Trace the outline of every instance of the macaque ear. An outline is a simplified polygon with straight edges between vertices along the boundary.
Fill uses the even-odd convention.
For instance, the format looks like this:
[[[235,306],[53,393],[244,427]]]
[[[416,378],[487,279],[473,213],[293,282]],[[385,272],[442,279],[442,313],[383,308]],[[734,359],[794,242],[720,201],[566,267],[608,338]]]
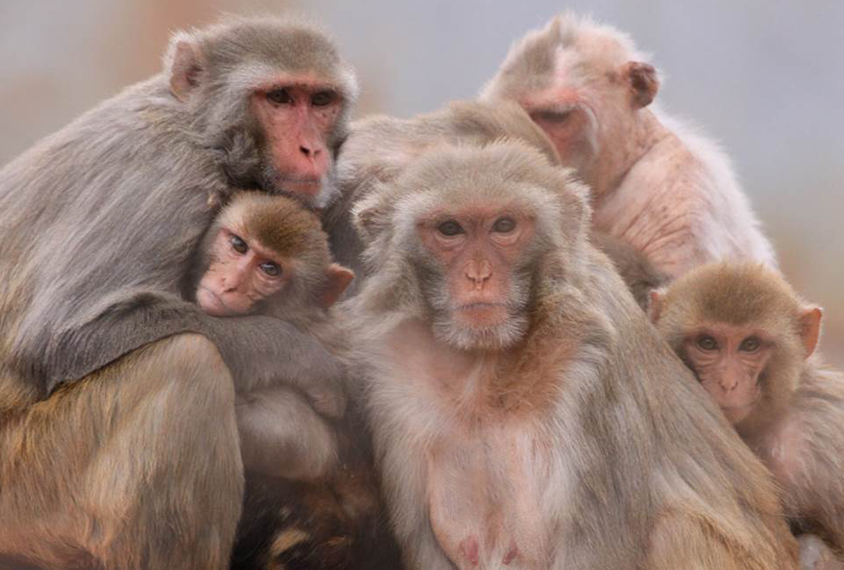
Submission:
[[[805,348],[805,358],[809,358],[815,351],[819,340],[821,323],[823,313],[821,307],[813,306],[804,309],[801,314],[800,319],[801,330],[800,334]]]
[[[389,205],[389,201],[381,198],[382,191],[376,188],[368,197],[361,200],[353,209],[353,216],[354,224],[360,236],[365,243],[370,243],[376,239],[381,232],[387,228],[390,222],[391,209]]]
[[[171,42],[169,57],[169,73],[170,87],[173,94],[182,102],[187,101],[194,90],[199,84],[199,75],[203,71],[200,51],[196,43],[182,35],[177,35]]]
[[[664,292],[657,290],[651,290],[649,293],[649,300],[647,310],[648,315],[651,321],[655,324],[658,322],[661,316],[662,305],[662,301],[664,294]]]
[[[327,283],[321,294],[320,304],[323,308],[327,309],[337,302],[344,292],[355,276],[354,271],[333,262],[326,270]]]
[[[628,62],[625,66],[624,75],[628,80],[632,95],[632,101],[637,108],[641,108],[650,104],[655,97],[659,87],[659,82],[655,68],[650,64],[639,62]]]

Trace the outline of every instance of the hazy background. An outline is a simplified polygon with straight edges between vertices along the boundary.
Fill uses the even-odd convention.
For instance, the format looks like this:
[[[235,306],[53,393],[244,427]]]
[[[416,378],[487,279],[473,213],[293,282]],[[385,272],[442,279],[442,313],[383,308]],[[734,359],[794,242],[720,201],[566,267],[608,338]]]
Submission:
[[[49,0],[30,2],[0,1],[0,165],[121,87],[156,73],[171,30],[211,22],[222,12],[302,11],[325,23],[359,73],[364,94],[356,115],[380,112],[406,117],[436,109],[452,98],[472,98],[501,62],[511,42],[566,8],[589,14],[629,32],[643,50],[650,52],[664,79],[658,98],[666,110],[694,121],[725,145],[778,253],[785,274],[806,297],[826,308],[823,349],[829,360],[844,366],[844,221],[844,19],[844,2],[740,0],[624,2],[620,0],[511,2],[436,0],[422,2],[313,0],[305,2],[162,0]]]

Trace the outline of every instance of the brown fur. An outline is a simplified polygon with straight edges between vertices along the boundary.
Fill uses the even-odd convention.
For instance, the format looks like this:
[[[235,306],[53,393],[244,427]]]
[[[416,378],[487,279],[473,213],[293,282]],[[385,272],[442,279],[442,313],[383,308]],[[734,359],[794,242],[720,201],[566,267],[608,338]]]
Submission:
[[[371,274],[360,293],[347,303],[353,317],[348,325],[367,384],[367,407],[392,523],[408,568],[430,570],[513,565],[533,568],[632,569],[674,570],[681,568],[740,570],[795,569],[797,548],[786,527],[769,473],[735,435],[698,385],[648,323],[605,256],[588,244],[589,212],[586,189],[535,150],[511,140],[482,147],[444,147],[421,156],[390,184],[378,185],[355,208]],[[430,215],[470,209],[473,203],[488,209],[527,208],[534,217],[535,237],[511,270],[527,281],[510,295],[529,290],[528,303],[509,318],[528,320],[524,335],[501,347],[472,349],[437,334],[433,321],[447,293],[437,272],[443,271],[420,244],[417,229]]]
[[[807,311],[807,305],[779,275],[762,266],[753,264],[734,265],[717,264],[693,270],[673,284],[660,296],[657,326],[675,350],[680,352],[683,338],[702,324],[728,323],[738,325],[751,325],[775,339],[774,353],[760,377],[762,397],[748,416],[735,425],[739,434],[773,472],[782,488],[785,511],[797,531],[816,533],[830,543],[841,557],[844,552],[844,434],[844,374],[826,367],[815,357],[807,359],[802,333],[801,315]]]

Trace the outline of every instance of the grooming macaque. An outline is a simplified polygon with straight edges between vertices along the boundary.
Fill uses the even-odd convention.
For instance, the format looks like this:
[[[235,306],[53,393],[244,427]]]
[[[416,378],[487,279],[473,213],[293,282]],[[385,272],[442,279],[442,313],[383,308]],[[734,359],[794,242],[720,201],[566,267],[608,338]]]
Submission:
[[[728,158],[710,141],[651,106],[659,87],[657,72],[636,49],[629,37],[610,27],[568,14],[553,19],[544,29],[532,32],[514,45],[495,77],[482,89],[482,101],[510,100],[518,102],[550,137],[564,163],[575,168],[578,175],[591,189],[594,228],[627,242],[641,252],[661,271],[673,278],[698,265],[720,259],[751,259],[775,266],[775,256],[737,182]]]
[[[796,531],[817,533],[840,553],[844,554],[844,380],[844,375],[811,358],[819,339],[822,310],[801,300],[778,274],[758,264],[714,264],[689,272],[662,293],[654,292],[650,312],[660,331],[736,428],[740,436],[771,470],[782,488],[785,511]]]
[[[331,206],[324,217],[325,225],[331,236],[332,251],[340,262],[353,268],[357,276],[365,275],[366,269],[362,262],[363,246],[353,227],[350,212],[355,204],[367,196],[376,185],[390,183],[406,168],[429,150],[448,144],[479,146],[503,139],[518,140],[537,149],[553,164],[560,164],[560,159],[550,140],[519,105],[508,101],[491,104],[476,102],[453,102],[446,109],[409,119],[380,116],[368,117],[353,123],[340,154],[337,173],[341,196]],[[618,270],[642,306],[646,307],[649,291],[666,282],[666,276],[655,269],[643,255],[627,244],[600,232],[592,232],[591,241],[612,259]],[[359,278],[350,288],[356,292],[363,280]]]
[[[366,245],[365,259],[370,273],[359,293],[344,304],[358,370],[367,381],[366,406],[392,525],[408,568],[431,570],[483,568],[590,569],[796,569],[796,544],[785,523],[769,473],[737,436],[688,371],[657,335],[605,256],[588,243],[588,190],[534,148],[514,140],[482,146],[443,146],[424,154],[387,185],[376,185],[355,207],[355,222]]]
[[[328,202],[331,186],[322,184],[332,167],[334,153],[345,132],[349,107],[356,94],[355,77],[323,33],[293,20],[228,18],[217,26],[174,35],[161,73],[118,94],[44,140],[0,170],[0,411],[0,554],[46,567],[151,568],[226,568],[242,502],[243,478],[233,395],[275,385],[293,386],[324,416],[342,413],[345,367],[312,336],[283,320],[263,315],[220,318],[208,315],[193,303],[192,263],[218,208],[238,188],[258,188],[270,194],[285,193],[317,208]]]

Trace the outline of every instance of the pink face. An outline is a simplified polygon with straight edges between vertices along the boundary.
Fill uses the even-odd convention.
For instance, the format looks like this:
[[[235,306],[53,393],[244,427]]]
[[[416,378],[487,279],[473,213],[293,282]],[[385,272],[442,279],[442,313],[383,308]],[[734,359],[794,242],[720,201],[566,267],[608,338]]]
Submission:
[[[281,291],[291,276],[290,267],[285,267],[285,261],[255,242],[249,243],[226,227],[222,228],[212,245],[211,263],[200,283],[196,295],[198,304],[206,313],[217,316],[230,316],[247,314],[254,311],[257,303]]]
[[[342,96],[330,86],[315,79],[280,77],[271,83],[257,90],[252,96],[252,106],[256,116],[262,127],[267,140],[270,161],[274,166],[277,186],[290,193],[300,195],[310,200],[319,195],[324,179],[333,164],[328,142],[345,105]]]
[[[434,215],[427,221],[418,224],[417,230],[424,245],[437,259],[444,269],[447,285],[451,316],[457,325],[471,329],[480,329],[505,325],[510,317],[509,311],[514,266],[534,234],[533,218],[517,213],[475,207],[468,211]]]
[[[751,413],[762,394],[759,378],[775,349],[773,341],[761,331],[719,323],[718,325],[705,326],[686,337],[682,348],[685,359],[697,376],[702,385],[722,409],[728,419],[734,424],[739,423]]]

